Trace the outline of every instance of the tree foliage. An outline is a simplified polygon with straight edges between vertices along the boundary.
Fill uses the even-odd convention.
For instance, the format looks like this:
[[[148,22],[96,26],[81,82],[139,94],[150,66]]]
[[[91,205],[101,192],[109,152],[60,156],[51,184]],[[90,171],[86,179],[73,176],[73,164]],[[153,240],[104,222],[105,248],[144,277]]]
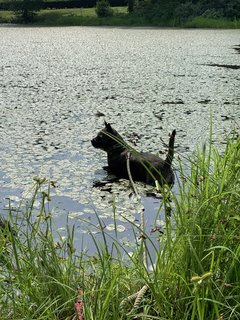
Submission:
[[[143,15],[150,21],[161,19],[161,20],[165,20],[174,19],[179,21],[180,23],[196,16],[203,16],[211,18],[226,18],[231,19],[240,18],[240,0],[135,0],[135,12],[139,14]]]
[[[96,13],[98,17],[108,17],[113,15],[113,11],[110,5],[108,0],[99,0],[98,2],[97,0],[96,7]]]
[[[13,1],[12,4],[12,9],[15,13],[16,16],[19,21],[27,24],[33,21],[37,11],[38,11],[43,8],[43,0],[19,0],[17,1]]]
[[[9,10],[9,5],[15,13],[19,22],[29,23],[33,21],[36,15],[37,11],[43,8],[56,8],[82,6],[83,7],[90,7],[96,5],[96,12],[99,17],[104,17],[111,16],[113,13],[111,6],[122,5],[128,5],[128,10],[130,13],[134,11],[138,15],[142,16],[150,22],[167,21],[173,20],[177,25],[183,23],[197,16],[201,16],[213,19],[217,18],[238,19],[240,18],[240,0],[9,0],[0,0],[0,7],[6,10]]]

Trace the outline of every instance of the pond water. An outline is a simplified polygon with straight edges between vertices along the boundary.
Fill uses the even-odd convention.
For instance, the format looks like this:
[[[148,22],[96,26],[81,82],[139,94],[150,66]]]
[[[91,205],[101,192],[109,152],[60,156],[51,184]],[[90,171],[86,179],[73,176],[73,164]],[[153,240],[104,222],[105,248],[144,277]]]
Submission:
[[[0,133],[1,137],[0,152],[0,194],[2,215],[6,214],[6,207],[10,198],[13,206],[18,206],[21,199],[27,199],[31,193],[33,178],[37,176],[46,177],[54,182],[51,191],[52,199],[50,204],[56,227],[60,234],[64,235],[67,216],[70,224],[76,224],[76,238],[84,249],[94,250],[89,243],[88,229],[97,233],[98,217],[110,236],[115,237],[113,217],[115,214],[119,241],[127,241],[132,239],[132,225],[129,221],[140,223],[139,213],[145,206],[146,230],[147,234],[155,224],[161,224],[164,217],[158,211],[160,200],[145,195],[146,187],[137,184],[142,196],[141,202],[130,195],[132,191],[127,181],[113,184],[110,192],[93,187],[94,180],[105,178],[105,173],[102,168],[106,163],[106,154],[93,148],[90,141],[103,126],[104,120],[108,121],[130,142],[134,142],[136,149],[160,154],[166,151],[161,138],[167,143],[169,130],[177,129],[176,154],[182,157],[188,156],[195,149],[196,145],[208,139],[209,135],[210,114],[212,113],[213,132],[213,141],[220,148],[225,138],[234,128],[239,127],[240,111],[239,105],[240,99],[239,82],[240,78],[238,49],[240,43],[239,30],[183,30],[132,28],[99,28],[79,27],[49,28],[0,26]],[[88,220],[87,224],[81,220]]]

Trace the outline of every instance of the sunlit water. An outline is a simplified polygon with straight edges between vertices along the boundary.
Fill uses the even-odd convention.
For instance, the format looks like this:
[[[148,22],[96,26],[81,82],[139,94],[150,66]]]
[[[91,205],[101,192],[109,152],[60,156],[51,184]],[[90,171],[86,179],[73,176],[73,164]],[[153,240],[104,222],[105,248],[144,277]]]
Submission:
[[[106,163],[106,154],[92,147],[90,141],[103,126],[104,119],[109,122],[129,141],[135,142],[137,149],[156,153],[166,151],[161,138],[167,143],[169,130],[176,129],[176,154],[186,157],[195,149],[197,144],[207,140],[209,136],[210,115],[212,112],[213,141],[220,148],[226,137],[239,125],[240,111],[239,105],[240,97],[239,88],[240,70],[222,67],[210,66],[210,64],[228,65],[240,65],[240,56],[233,47],[240,44],[239,30],[181,30],[130,28],[86,28],[82,27],[50,28],[13,27],[1,26],[0,31],[0,159],[1,167],[0,176],[1,186],[0,190],[1,210],[4,216],[9,196],[13,206],[18,207],[20,199],[27,199],[35,176],[48,177],[57,187],[51,189],[52,199],[50,204],[56,227],[61,235],[65,234],[64,228],[68,216],[70,224],[76,224],[76,238],[79,242],[78,247],[94,250],[89,243],[88,229],[97,233],[99,220],[107,233],[115,238],[114,228],[117,224],[117,233],[119,241],[125,241],[133,239],[131,222],[140,224],[139,212],[145,207],[146,230],[148,234],[153,226],[162,224],[163,214],[157,215],[160,200],[144,196],[141,203],[131,195],[132,191],[128,183],[117,183],[112,186],[111,192],[93,188],[93,180],[105,178],[105,172],[101,169]],[[139,190],[143,196],[146,188],[138,185]],[[103,113],[106,117],[99,117],[99,113]],[[113,221],[115,209],[116,225]],[[87,224],[81,220],[88,220]]]

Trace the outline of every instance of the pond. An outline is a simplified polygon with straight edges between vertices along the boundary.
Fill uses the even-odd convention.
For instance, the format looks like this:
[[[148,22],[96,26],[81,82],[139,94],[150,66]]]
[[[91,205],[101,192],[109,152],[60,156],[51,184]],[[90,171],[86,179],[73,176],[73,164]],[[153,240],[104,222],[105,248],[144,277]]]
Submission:
[[[0,26],[0,132],[1,136],[0,153],[0,194],[2,215],[6,214],[9,198],[13,207],[18,207],[21,199],[29,199],[34,176],[45,177],[54,182],[51,191],[52,198],[50,205],[57,231],[64,236],[66,220],[76,225],[76,238],[79,242],[78,247],[85,248],[91,252],[95,250],[89,243],[88,228],[97,236],[99,219],[109,235],[115,237],[113,216],[116,218],[118,240],[126,242],[134,238],[131,222],[138,224],[140,220],[139,213],[145,207],[146,229],[147,234],[156,225],[164,224],[162,213],[158,213],[160,200],[146,195],[146,187],[137,183],[142,197],[142,202],[131,196],[132,191],[127,181],[113,184],[110,192],[92,187],[95,180],[104,178],[106,174],[102,168],[106,163],[106,154],[92,147],[91,140],[103,126],[105,120],[111,123],[128,142],[132,142],[137,149],[161,154],[167,151],[162,141],[168,142],[168,132],[176,128],[176,155],[174,164],[177,172],[177,157],[188,157],[200,142],[209,140],[210,115],[212,113],[213,143],[221,148],[226,138],[239,124],[240,115],[239,66],[239,30],[195,30],[140,28],[112,28],[76,27],[48,28],[6,26]]]

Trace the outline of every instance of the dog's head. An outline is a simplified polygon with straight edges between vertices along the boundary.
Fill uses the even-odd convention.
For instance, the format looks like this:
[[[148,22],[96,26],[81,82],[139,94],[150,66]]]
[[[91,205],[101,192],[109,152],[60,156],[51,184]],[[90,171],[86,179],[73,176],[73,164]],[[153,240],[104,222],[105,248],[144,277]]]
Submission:
[[[121,145],[122,138],[115,129],[112,128],[111,124],[105,122],[105,128],[98,133],[96,137],[91,140],[93,147],[101,149],[107,152],[110,151],[120,145]]]

